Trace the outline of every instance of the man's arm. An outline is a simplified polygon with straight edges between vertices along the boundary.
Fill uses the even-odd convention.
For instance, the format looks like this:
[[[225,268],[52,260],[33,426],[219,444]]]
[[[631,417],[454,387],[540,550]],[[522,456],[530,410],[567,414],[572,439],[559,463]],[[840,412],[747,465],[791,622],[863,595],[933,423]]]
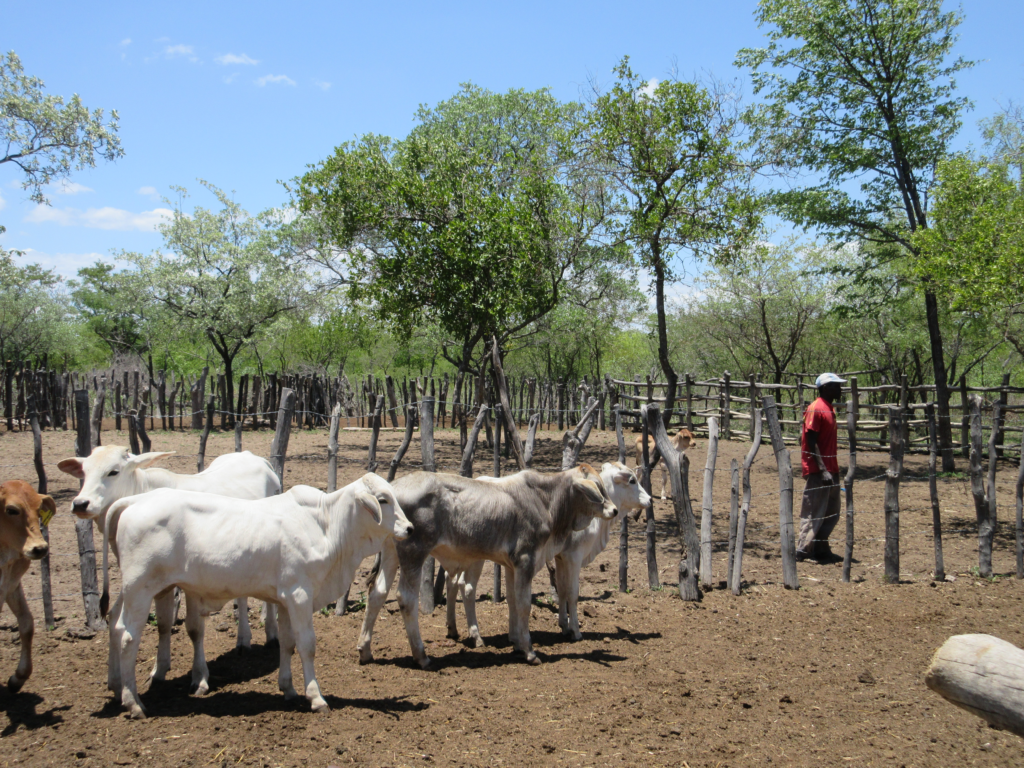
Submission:
[[[820,451],[818,440],[818,432],[811,430],[806,430],[805,434],[808,451],[813,457],[822,475],[823,481],[828,484],[833,483],[833,477],[830,472],[826,469],[824,461]]]

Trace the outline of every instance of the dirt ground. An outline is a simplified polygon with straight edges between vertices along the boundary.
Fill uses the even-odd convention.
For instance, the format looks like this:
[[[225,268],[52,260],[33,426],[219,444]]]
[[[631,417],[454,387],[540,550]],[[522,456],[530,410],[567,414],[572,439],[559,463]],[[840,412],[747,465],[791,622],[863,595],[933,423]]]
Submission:
[[[741,597],[718,586],[697,603],[682,603],[674,584],[680,549],[670,501],[656,501],[657,554],[663,589],[651,590],[647,584],[643,524],[630,524],[630,593],[617,592],[618,539],[582,573],[580,615],[584,638],[578,643],[562,638],[543,572],[535,581],[531,631],[543,665],[528,667],[509,648],[505,602],[479,606],[485,649],[446,639],[443,605],[420,621],[435,668],[424,672],[413,663],[394,594],[377,622],[374,664],[359,667],[355,647],[364,612],[358,603],[363,581],[353,586],[351,614],[316,616],[318,676],[332,712],[312,715],[307,702],[286,703],[276,686],[277,650],[263,647],[263,629],[256,629],[251,653],[236,654],[230,610],[211,617],[207,639],[212,691],[204,698],[188,697],[191,646],[180,624],[172,640],[173,666],[167,682],[147,690],[157,631],[148,627],[139,657],[140,688],[150,719],[128,722],[105,688],[106,634],[78,638],[68,633],[83,624],[77,551],[70,505],[78,483],[57,471],[55,462],[74,453],[72,433],[46,432],[43,452],[59,512],[50,527],[57,629],[43,630],[37,566],[24,578],[37,624],[34,674],[17,697],[0,686],[0,761],[3,765],[158,766],[503,765],[870,766],[1024,765],[1024,742],[951,705],[924,687],[923,674],[933,653],[950,634],[989,633],[1024,647],[1023,584],[1013,578],[1013,465],[1000,465],[996,579],[972,577],[977,558],[973,503],[965,477],[940,480],[946,569],[951,581],[935,583],[926,458],[910,457],[901,491],[901,584],[883,585],[883,482],[888,455],[860,452],[855,497],[858,511],[852,584],[841,583],[841,565],[800,564],[800,590],[783,590],[778,542],[778,476],[771,451],[763,446],[755,464]],[[326,431],[292,433],[284,483],[326,487]],[[721,442],[714,494],[714,573],[724,587],[730,459],[742,459],[750,443]],[[0,433],[2,477],[34,480],[29,434]],[[179,450],[165,465],[179,472],[194,472],[197,434],[151,432],[154,450]],[[339,483],[351,482],[364,472],[369,432],[343,431]],[[5,680],[18,661],[18,635],[9,608],[0,615],[0,672]],[[581,458],[595,464],[616,458],[614,433],[593,433]],[[458,434],[449,430],[436,432],[441,470],[456,471]],[[536,464],[551,468],[559,463],[561,435],[541,432]],[[705,440],[691,455],[691,490],[698,515]],[[385,431],[378,447],[384,471],[402,435]],[[271,437],[267,431],[244,434],[245,447],[266,456]],[[207,460],[233,449],[233,434],[213,434]],[[476,472],[491,473],[490,452],[479,448]],[[106,444],[127,443],[127,435],[102,434]],[[842,523],[832,545],[841,552]],[[419,460],[418,440],[408,458]]]

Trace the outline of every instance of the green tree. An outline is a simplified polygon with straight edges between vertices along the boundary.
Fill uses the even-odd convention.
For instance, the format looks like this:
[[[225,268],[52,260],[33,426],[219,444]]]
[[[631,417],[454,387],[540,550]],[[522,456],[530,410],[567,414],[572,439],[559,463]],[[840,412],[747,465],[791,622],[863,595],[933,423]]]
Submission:
[[[301,211],[321,222],[333,249],[327,266],[321,262],[328,249],[318,249],[316,260],[348,288],[351,300],[371,302],[376,317],[407,336],[416,325],[436,325],[445,336],[441,352],[461,373],[473,368],[483,343],[495,335],[501,345],[554,308],[571,268],[601,222],[603,197],[600,180],[579,157],[575,133],[580,107],[557,102],[548,91],[495,93],[467,84],[454,97],[432,108],[422,107],[417,114],[418,125],[400,142],[372,134],[338,147],[333,155],[299,180],[296,191]]]
[[[763,93],[766,101],[748,114],[765,156],[784,169],[810,171],[817,183],[774,193],[771,198],[783,216],[800,225],[817,228],[839,241],[859,241],[898,246],[889,253],[916,256],[913,232],[927,227],[927,199],[934,182],[933,171],[959,127],[969,100],[956,95],[954,74],[973,65],[961,58],[948,61],[962,17],[959,12],[942,12],[942,0],[761,0],[755,15],[760,26],[768,26],[768,47],[740,50],[736,64],[750,68],[756,93]],[[938,305],[933,284],[922,283],[934,378],[936,382],[943,469],[953,470],[947,378]]]
[[[218,212],[196,207],[190,215],[177,208],[172,221],[160,226],[166,250],[147,255],[122,251],[117,258],[135,266],[141,301],[160,306],[176,331],[197,340],[205,336],[224,364],[229,402],[234,402],[233,363],[245,344],[280,317],[298,308],[302,300],[304,275],[295,264],[289,238],[281,236],[287,220],[284,211],[270,209],[252,217],[225,193],[209,183],[202,182],[222,206]],[[186,198],[186,190],[178,190]]]
[[[70,282],[72,305],[87,326],[108,348],[112,355],[123,354],[144,355],[150,348],[150,340],[147,336],[140,310],[145,311],[131,295],[138,288],[134,273],[116,271],[115,265],[99,261],[91,266],[78,270],[78,280]]]
[[[758,220],[758,209],[749,185],[750,170],[738,153],[737,141],[739,121],[731,98],[693,83],[667,79],[653,87],[631,70],[627,56],[616,68],[617,81],[609,92],[595,95],[589,125],[595,154],[614,182],[613,216],[609,224],[614,240],[630,244],[644,268],[653,273],[659,362],[668,384],[664,412],[666,423],[671,417],[677,390],[678,375],[671,361],[667,327],[666,286],[676,278],[679,253],[724,262],[746,243]]]
[[[59,276],[34,264],[19,267],[12,254],[0,252],[0,361],[23,359],[40,359],[45,355],[64,355],[74,347],[68,340],[74,333],[65,298],[61,292],[63,285]]]
[[[23,174],[22,188],[29,191],[32,201],[43,204],[48,202],[43,190],[44,186],[56,179],[68,178],[73,171],[96,166],[97,157],[111,162],[123,156],[118,131],[118,113],[113,109],[107,122],[102,109],[90,111],[76,93],[66,104],[62,97],[44,94],[45,85],[42,79],[24,74],[19,57],[12,51],[0,60],[0,164],[13,163]]]

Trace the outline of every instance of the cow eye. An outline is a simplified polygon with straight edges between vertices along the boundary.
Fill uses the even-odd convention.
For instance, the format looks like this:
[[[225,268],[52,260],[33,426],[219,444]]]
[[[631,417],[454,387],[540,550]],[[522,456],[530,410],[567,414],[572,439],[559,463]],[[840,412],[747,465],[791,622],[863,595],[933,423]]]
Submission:
[[[20,515],[20,511],[17,507],[13,506],[7,506],[6,509],[7,514],[12,515]]]
[[[114,477],[118,475],[119,474],[119,470],[113,470],[109,472],[107,476],[110,477]]]
[[[386,504],[390,503],[390,501],[387,496],[382,495],[377,497],[376,497],[378,502],[381,504]]]
[[[636,484],[636,482],[637,482],[635,477],[630,477],[629,480],[629,484]]]

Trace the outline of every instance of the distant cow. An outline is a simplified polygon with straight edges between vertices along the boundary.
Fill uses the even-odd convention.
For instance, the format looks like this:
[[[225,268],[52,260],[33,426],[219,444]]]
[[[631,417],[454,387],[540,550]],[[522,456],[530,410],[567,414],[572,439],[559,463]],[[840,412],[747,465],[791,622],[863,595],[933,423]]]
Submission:
[[[95,520],[101,532],[105,531],[105,516],[111,504],[123,498],[162,488],[169,488],[210,493],[244,499],[259,499],[280,493],[281,485],[269,462],[247,451],[222,455],[214,460],[203,472],[193,475],[182,475],[151,465],[175,452],[156,452],[134,455],[124,446],[101,446],[93,449],[89,457],[65,459],[57,464],[60,470],[84,481],[82,487],[72,503],[72,510],[79,518]],[[171,666],[170,635],[174,619],[174,598],[171,590],[156,599],[156,614],[159,638],[157,655],[151,677],[162,681]],[[239,596],[237,647],[250,648],[251,632],[248,616],[247,598]],[[110,645],[108,664],[108,686],[116,692],[120,690],[115,648]],[[108,542],[104,539],[104,593],[101,605],[105,614],[108,601],[106,559]],[[268,621],[266,628],[268,642],[277,637],[277,627]]]
[[[681,452],[697,445],[695,437],[687,428],[682,428],[674,435],[669,437],[675,449]],[[635,449],[636,467],[642,467],[643,436],[637,436],[635,443]],[[661,499],[666,499],[666,487],[668,480],[668,472],[665,462],[660,462],[662,476]],[[656,447],[654,437],[648,434],[648,445],[649,455],[653,455]]]
[[[297,648],[302,664],[306,693],[314,711],[329,710],[316,681],[313,613],[348,590],[360,561],[378,552],[387,537],[406,538],[411,528],[387,481],[371,473],[329,495],[309,486],[295,486],[283,495],[252,501],[184,491],[162,490],[114,503],[105,521],[111,544],[120,554],[123,587],[113,615],[115,644],[119,650],[122,680],[121,701],[133,718],[146,717],[136,690],[135,667],[139,643],[153,597],[177,584],[188,600],[187,630],[195,646],[196,662],[193,666],[193,689],[208,686],[208,671],[203,652],[204,616],[239,594],[248,594],[279,606],[280,652],[279,687],[289,700],[298,696],[292,684],[291,655]]]
[[[638,482],[634,472],[622,463],[604,463],[600,475],[590,474],[588,465],[580,466],[585,476],[601,484],[617,511],[616,516],[610,519],[594,518],[587,527],[567,537],[549,565],[559,599],[559,625],[565,633],[571,633],[577,641],[581,638],[576,610],[579,591],[579,575],[581,568],[593,561],[606,547],[611,535],[612,527],[625,514],[646,508],[652,500]],[[458,589],[462,588],[464,606],[469,632],[477,648],[484,645],[476,620],[475,599],[483,564],[482,559],[462,573],[447,573],[447,620],[448,638],[459,638],[456,621],[456,600]],[[484,477],[478,479],[500,485],[516,475],[512,475],[500,480]]]
[[[0,502],[4,510],[0,513],[0,604],[5,601],[17,619],[20,644],[20,659],[17,668],[7,683],[10,693],[17,693],[28,679],[32,671],[31,649],[34,632],[34,622],[21,585],[21,580],[33,561],[45,557],[49,546],[41,533],[39,524],[46,525],[56,510],[55,502],[49,495],[38,495],[28,483],[16,479],[0,484]]]
[[[422,564],[432,554],[448,572],[457,573],[485,558],[508,568],[509,633],[514,647],[532,664],[541,663],[530,642],[529,625],[532,580],[539,567],[556,553],[573,532],[585,529],[594,517],[613,518],[617,511],[593,481],[579,468],[551,475],[526,470],[495,485],[454,475],[417,472],[402,477],[393,484],[397,500],[415,527],[407,542],[386,542],[381,559],[371,574],[367,609],[358,645],[361,663],[372,661],[372,634],[374,624],[400,566],[399,602],[413,656],[423,669],[430,665],[419,631],[418,602]]]

